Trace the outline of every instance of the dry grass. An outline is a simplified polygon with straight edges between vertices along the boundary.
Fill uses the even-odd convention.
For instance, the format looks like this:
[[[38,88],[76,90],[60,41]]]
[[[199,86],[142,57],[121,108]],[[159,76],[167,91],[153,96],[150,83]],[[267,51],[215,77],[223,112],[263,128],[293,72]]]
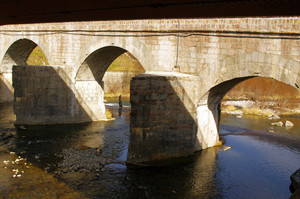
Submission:
[[[39,46],[37,46],[31,53],[28,58],[26,62],[28,66],[29,65],[49,65],[48,61],[45,55]]]
[[[132,55],[128,52],[126,52],[113,61],[107,70],[107,71],[114,72],[129,72],[144,73],[145,71],[144,69],[137,59]]]
[[[268,109],[252,108],[244,108],[242,109],[243,113],[243,114],[248,115],[259,115],[267,117],[271,115],[274,115],[274,112],[272,110]]]
[[[230,111],[234,111],[238,110],[235,106],[231,105],[224,105],[223,107],[222,105],[222,110]]]
[[[230,90],[225,96],[222,100],[250,100],[255,102],[254,106],[250,108],[242,108],[243,114],[260,115],[266,116],[271,115],[275,113],[281,115],[286,115],[299,114],[300,106],[300,92],[293,87],[273,79],[266,78],[260,77],[256,77],[244,81],[240,83]],[[222,105],[222,110],[235,111],[235,107],[223,107]]]
[[[113,119],[113,115],[111,111],[108,109],[107,108],[105,114],[106,112],[106,118],[110,120],[111,119]]]
[[[246,108],[247,107],[239,108],[238,108],[232,105],[222,105],[222,112],[229,114],[237,114],[242,113],[244,115],[259,115],[267,117],[275,114],[273,110],[260,108],[256,107]]]

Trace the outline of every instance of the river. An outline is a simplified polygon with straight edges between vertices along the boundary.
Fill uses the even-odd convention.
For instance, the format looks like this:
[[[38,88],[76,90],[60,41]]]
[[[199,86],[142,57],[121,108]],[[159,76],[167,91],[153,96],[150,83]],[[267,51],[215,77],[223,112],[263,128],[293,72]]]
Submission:
[[[94,122],[86,124],[35,126],[30,126],[16,130],[13,124],[15,117],[12,110],[12,104],[0,104],[0,198],[157,198],[231,198],[287,198],[291,195],[289,189],[290,181],[289,176],[300,167],[300,117],[286,118],[295,124],[293,128],[273,127],[270,120],[255,116],[238,117],[221,115],[220,136],[226,140],[225,146],[212,148],[198,152],[192,157],[179,159],[167,166],[153,167],[128,167],[125,162],[128,148],[130,131],[129,122],[130,106],[119,109],[116,103],[108,103],[107,107],[112,111],[116,119],[108,122]]]

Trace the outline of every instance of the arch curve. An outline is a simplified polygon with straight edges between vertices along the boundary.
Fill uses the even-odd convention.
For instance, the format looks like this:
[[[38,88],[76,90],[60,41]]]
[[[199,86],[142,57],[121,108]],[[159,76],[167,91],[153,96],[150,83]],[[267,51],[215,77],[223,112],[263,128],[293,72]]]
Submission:
[[[125,52],[127,51],[133,55],[141,64],[146,71],[150,71],[155,70],[158,65],[152,54],[150,49],[142,42],[140,41],[136,38],[117,38],[111,37],[113,38],[100,39],[96,38],[91,41],[87,44],[85,46],[81,52],[79,57],[77,61],[75,63],[75,69],[76,73],[74,78],[76,77],[82,65],[92,54],[101,49],[110,48],[119,49],[123,49],[122,53],[118,55],[120,55]]]
[[[5,47],[6,50],[1,54],[2,59],[0,63],[1,63],[0,72],[6,72],[10,73],[13,65],[27,65],[26,62],[29,56],[36,46],[39,46],[42,50],[48,61],[49,59],[49,54],[45,47],[44,43],[39,41],[37,42],[30,39],[24,38],[15,38],[17,39],[12,39]]]
[[[80,67],[77,71],[75,78],[75,81],[82,80],[80,81],[87,80],[95,80],[100,84],[105,73],[110,64],[118,57],[125,52],[127,51],[123,49],[118,47],[111,46],[107,46],[99,49],[90,54],[83,62]]]
[[[256,52],[252,52],[252,53],[237,55],[225,58],[219,64],[219,76],[222,82],[224,82],[232,79],[253,76],[259,76],[274,79],[292,86],[299,90],[300,80],[300,62],[288,59],[282,56],[264,53]],[[219,82],[211,87],[215,86],[221,82]]]
[[[197,106],[197,121],[198,125],[197,138],[202,145],[196,149],[202,149],[214,146],[218,143],[219,137],[218,130],[219,132],[220,110],[221,112],[220,105],[222,99],[229,90],[239,83],[247,79],[258,76],[262,77],[271,78],[289,85],[299,90],[300,78],[299,74],[300,70],[300,63],[296,61],[287,59],[281,56],[255,52],[248,54],[237,55],[232,57],[228,57],[218,63],[218,73],[213,77],[220,81],[214,82],[206,88],[208,90],[203,90],[203,94],[199,99]]]

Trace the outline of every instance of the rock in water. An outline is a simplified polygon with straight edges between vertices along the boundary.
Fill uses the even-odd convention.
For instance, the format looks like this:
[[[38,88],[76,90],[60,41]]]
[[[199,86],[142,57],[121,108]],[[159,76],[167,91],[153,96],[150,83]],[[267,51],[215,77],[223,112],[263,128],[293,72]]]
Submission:
[[[25,126],[18,126],[18,128],[22,130],[26,130]]]
[[[287,127],[291,127],[295,125],[291,122],[287,120],[285,123],[286,128]]]
[[[275,122],[270,124],[274,126],[278,126],[282,127],[283,125],[284,124],[280,121],[281,122]]]

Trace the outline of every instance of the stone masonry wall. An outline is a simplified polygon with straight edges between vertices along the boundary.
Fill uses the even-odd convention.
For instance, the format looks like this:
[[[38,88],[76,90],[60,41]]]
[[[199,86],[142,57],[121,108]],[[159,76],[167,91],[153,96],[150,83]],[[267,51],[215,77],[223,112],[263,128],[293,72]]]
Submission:
[[[93,110],[80,94],[76,90],[72,82],[61,67],[39,66],[13,66],[13,85],[15,90],[14,95],[15,100],[14,103],[14,111],[16,115],[16,125],[48,124],[69,123],[76,123],[92,121],[99,119],[93,114]],[[105,111],[103,116],[105,119]]]
[[[300,21],[299,17],[280,17],[276,18],[235,18],[213,19],[180,19],[158,20],[137,20],[59,23],[0,26],[0,41],[2,45],[0,49],[0,59],[13,42],[19,39],[25,38],[33,41],[41,47],[51,65],[67,66],[65,69],[72,79],[84,60],[94,51],[104,46],[114,46],[123,48],[133,54],[140,62],[147,71],[175,71],[204,76],[211,75],[213,80],[230,79],[217,72],[222,70],[231,73],[231,67],[227,68],[222,65],[223,60],[233,56],[236,61],[242,61],[234,56],[248,55],[255,60],[259,53],[266,61],[270,55],[272,60],[281,57],[285,59],[300,62],[299,45],[299,30]],[[259,68],[264,72],[262,75],[267,76],[270,67],[264,65]],[[237,70],[248,68],[249,62],[242,62]],[[211,87],[212,82],[208,82],[206,87]],[[275,72],[282,74],[284,70],[279,70]],[[180,68],[173,68],[176,64]],[[293,77],[294,83],[297,78]]]
[[[177,72],[196,75],[202,78],[201,97],[211,88],[223,82],[237,77],[258,76],[273,78],[299,89],[300,79],[299,73],[300,69],[300,41],[299,36],[300,17],[276,17],[274,18],[235,18],[213,19],[184,19],[150,20],[106,21],[87,22],[53,23],[22,25],[8,25],[0,27],[0,59],[8,57],[4,55],[13,43],[21,39],[27,39],[40,46],[47,58],[50,65],[64,66],[64,70],[70,79],[74,79],[80,67],[87,57],[97,50],[106,46],[121,48],[128,51],[137,58],[147,72],[152,71]],[[3,73],[11,70],[2,71],[2,66],[8,60],[1,60],[0,71]],[[15,49],[26,47],[19,46]]]

